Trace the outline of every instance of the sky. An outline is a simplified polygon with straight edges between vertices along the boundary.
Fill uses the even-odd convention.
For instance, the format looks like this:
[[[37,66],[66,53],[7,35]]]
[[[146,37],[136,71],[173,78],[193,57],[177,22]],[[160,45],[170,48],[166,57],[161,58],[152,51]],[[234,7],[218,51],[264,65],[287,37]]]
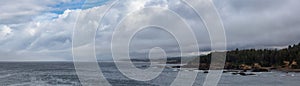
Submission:
[[[148,7],[156,7],[169,9],[175,12],[187,22],[193,30],[198,42],[200,52],[191,51],[189,52],[183,52],[183,55],[190,56],[210,52],[210,41],[208,33],[202,21],[188,5],[179,0],[124,0],[118,1],[116,5],[112,7],[109,11],[105,11],[109,8],[113,1],[101,0],[15,0],[0,0],[0,61],[72,61],[72,37],[74,25],[83,23],[86,21],[94,23],[91,28],[99,25],[96,36],[96,48],[97,58],[107,59],[107,60],[111,59],[111,53],[110,49],[112,34],[116,25],[127,15],[132,12]],[[225,28],[227,44],[227,50],[232,50],[236,48],[246,49],[253,48],[261,49],[266,48],[272,49],[277,48],[284,48],[289,45],[294,44],[298,44],[300,41],[300,9],[299,0],[213,0],[214,3],[219,13]],[[177,42],[171,34],[156,28],[148,28],[136,34],[130,45],[130,53],[133,57],[140,58],[146,57],[150,48],[159,47],[165,50],[168,56],[178,56],[180,51]],[[149,19],[154,22],[159,22],[161,21],[150,16],[139,16],[138,14],[136,18],[143,19]],[[99,16],[104,16],[102,22],[100,22]],[[171,25],[177,21],[164,23]],[[85,21],[77,21],[78,18],[85,19]],[[189,37],[186,37],[186,41],[193,40]],[[193,45],[188,45],[187,47],[196,47]]]

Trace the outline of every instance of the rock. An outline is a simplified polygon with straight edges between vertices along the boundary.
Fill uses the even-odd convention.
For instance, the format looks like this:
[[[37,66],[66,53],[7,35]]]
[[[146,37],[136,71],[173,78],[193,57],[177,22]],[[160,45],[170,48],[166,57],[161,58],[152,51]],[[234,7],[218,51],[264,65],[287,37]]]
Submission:
[[[235,75],[240,74],[236,72],[231,74]]]
[[[239,72],[239,70],[224,70],[223,73],[235,72]]]
[[[248,74],[244,72],[238,72],[234,73],[231,74],[235,75],[239,75],[238,74],[242,76],[244,76],[255,75],[257,74],[252,73],[248,73]]]
[[[246,74],[249,75],[257,75],[253,73],[249,73],[251,74]]]
[[[258,69],[253,69],[252,72],[269,72],[269,70],[267,69],[260,68]]]
[[[243,72],[238,73],[243,76],[246,76],[247,74]]]
[[[172,66],[172,68],[181,68],[181,66]]]

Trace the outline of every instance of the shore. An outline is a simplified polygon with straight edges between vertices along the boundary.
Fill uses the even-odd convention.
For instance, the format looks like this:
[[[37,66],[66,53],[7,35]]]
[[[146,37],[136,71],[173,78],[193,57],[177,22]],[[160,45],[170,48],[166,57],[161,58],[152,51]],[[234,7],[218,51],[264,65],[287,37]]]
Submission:
[[[258,68],[244,69],[233,69],[223,68],[225,69],[219,68],[219,70],[223,70],[223,73],[234,72],[234,73],[247,72],[270,72],[274,71],[287,72],[285,73],[291,72],[300,73],[300,69],[296,69],[282,68],[266,67],[262,67]],[[203,67],[199,66],[199,67],[186,64],[185,65],[181,64],[168,64],[170,65],[166,67],[177,69],[181,69],[179,68],[186,70],[199,70],[204,71],[204,72],[209,70],[209,67]]]

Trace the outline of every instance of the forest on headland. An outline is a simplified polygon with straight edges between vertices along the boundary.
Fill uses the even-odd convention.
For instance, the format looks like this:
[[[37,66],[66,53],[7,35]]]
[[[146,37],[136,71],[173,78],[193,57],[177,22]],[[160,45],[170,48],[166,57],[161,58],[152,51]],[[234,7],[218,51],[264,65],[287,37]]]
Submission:
[[[226,56],[225,69],[230,69],[245,70],[262,69],[267,68],[268,70],[271,69],[300,69],[300,43],[298,44],[290,45],[286,48],[282,49],[251,49],[239,50],[238,48],[234,50],[226,52]],[[204,55],[200,56],[192,61],[188,63],[187,67],[200,62],[199,67],[200,70],[204,70],[209,69],[210,64],[211,60],[211,54],[207,54],[209,55]]]

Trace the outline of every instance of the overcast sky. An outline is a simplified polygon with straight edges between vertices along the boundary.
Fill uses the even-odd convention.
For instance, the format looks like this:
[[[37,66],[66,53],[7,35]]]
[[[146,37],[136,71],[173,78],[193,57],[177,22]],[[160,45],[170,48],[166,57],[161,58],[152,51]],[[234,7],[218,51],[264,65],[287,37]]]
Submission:
[[[200,53],[205,53],[210,51],[210,41],[208,33],[201,20],[189,6],[179,0],[122,0],[109,10],[103,19],[103,22],[100,23],[98,17],[101,16],[113,1],[99,0],[89,0],[85,5],[83,0],[0,0],[0,57],[0,61],[68,61],[72,60],[72,39],[73,27],[76,23],[77,18],[87,19],[85,21],[92,21],[96,26],[99,25],[96,37],[96,48],[98,58],[111,59],[110,45],[113,31],[113,27],[117,25],[120,20],[129,13],[147,7],[158,7],[170,9],[175,12],[188,23],[196,35],[199,46]],[[223,21],[225,29],[227,41],[227,50],[231,50],[237,48],[247,49],[248,48],[283,48],[291,44],[296,44],[300,42],[300,1],[298,0],[213,0],[220,15]],[[137,33],[131,42],[130,47],[130,52],[134,57],[141,58],[145,57],[150,49],[154,47],[161,47],[166,51],[168,56],[179,56],[179,51],[177,42],[172,35],[162,30],[155,28],[148,28],[138,33]],[[184,55],[196,55],[197,52],[191,51],[189,52],[184,52]],[[137,17],[135,17],[141,19],[146,18],[153,18],[150,16]],[[154,17],[152,21],[160,22],[160,20]],[[177,21],[165,23],[172,25]],[[186,37],[187,41],[191,40],[190,37]],[[195,47],[194,45],[184,46],[187,47]],[[78,17],[80,14],[85,16]],[[78,21],[84,23],[84,21]]]

